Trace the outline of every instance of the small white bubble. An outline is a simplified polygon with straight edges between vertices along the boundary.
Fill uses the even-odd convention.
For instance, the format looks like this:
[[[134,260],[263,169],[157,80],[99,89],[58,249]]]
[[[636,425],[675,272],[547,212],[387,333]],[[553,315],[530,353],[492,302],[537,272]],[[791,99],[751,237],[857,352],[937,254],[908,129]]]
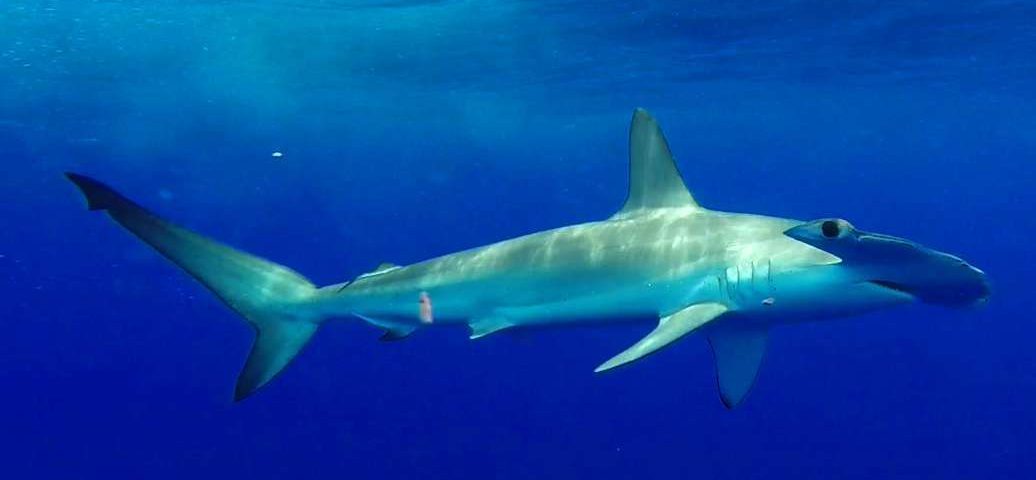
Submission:
[[[270,155],[274,158],[281,158],[283,157],[283,153],[279,151],[275,151]]]

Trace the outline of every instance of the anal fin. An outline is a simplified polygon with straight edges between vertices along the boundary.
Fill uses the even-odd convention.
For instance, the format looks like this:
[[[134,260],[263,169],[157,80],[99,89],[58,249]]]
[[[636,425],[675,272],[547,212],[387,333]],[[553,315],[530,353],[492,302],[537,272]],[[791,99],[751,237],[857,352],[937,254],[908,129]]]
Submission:
[[[662,348],[720,316],[728,310],[726,306],[718,303],[703,303],[689,306],[673,314],[661,318],[656,328],[646,336],[635,344],[597,367],[594,372],[602,372],[637,360]]]
[[[379,339],[379,341],[386,342],[396,341],[404,339],[413,333],[418,328],[415,326],[392,326],[386,328],[383,334]]]
[[[379,340],[384,342],[401,340],[412,334],[419,327],[416,325],[376,318],[368,317],[363,315],[353,314],[372,325],[385,330]]]

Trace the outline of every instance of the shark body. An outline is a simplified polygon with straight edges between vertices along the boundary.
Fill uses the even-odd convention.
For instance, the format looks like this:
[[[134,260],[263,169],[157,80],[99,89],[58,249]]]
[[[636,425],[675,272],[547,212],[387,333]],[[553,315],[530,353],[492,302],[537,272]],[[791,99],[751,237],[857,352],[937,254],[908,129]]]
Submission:
[[[915,300],[953,306],[983,302],[990,293],[984,274],[960,259],[898,238],[859,231],[843,220],[830,219],[808,222],[755,215],[711,211],[700,206],[684,184],[657,122],[644,110],[635,110],[630,133],[630,186],[625,206],[610,219],[549,230],[405,266],[384,265],[351,281],[319,288],[289,269],[233,249],[165,221],[97,181],[81,175],[68,174],[86,196],[91,209],[105,210],[118,222],[203,283],[256,328],[257,338],[236,386],[237,400],[251,394],[283,369],[327,319],[358,317],[385,330],[384,340],[402,339],[421,327],[461,323],[470,325],[473,338],[523,326],[619,321],[655,316],[660,322],[646,337],[596,368],[602,372],[639,359],[695,331],[704,333],[713,351],[721,399],[728,408],[741,403],[753,385],[764,354],[768,332],[773,326],[852,315]]]

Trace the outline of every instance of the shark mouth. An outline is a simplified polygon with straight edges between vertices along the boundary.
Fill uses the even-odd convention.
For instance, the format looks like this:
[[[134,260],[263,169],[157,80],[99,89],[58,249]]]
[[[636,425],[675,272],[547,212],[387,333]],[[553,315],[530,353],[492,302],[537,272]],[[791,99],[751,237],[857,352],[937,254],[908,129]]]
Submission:
[[[882,280],[871,280],[867,282],[899,293],[900,293],[912,296],[915,296],[914,292],[908,287],[902,284],[890,281]]]
[[[892,282],[885,280],[871,280],[867,282],[878,286],[902,293],[913,295],[914,293],[909,287],[900,283]]]
[[[895,293],[908,296],[921,302],[949,307],[978,307],[987,303],[991,292],[988,283],[982,282],[977,291],[946,289],[935,289],[913,288],[904,284],[885,280],[870,280],[865,282],[878,286]]]

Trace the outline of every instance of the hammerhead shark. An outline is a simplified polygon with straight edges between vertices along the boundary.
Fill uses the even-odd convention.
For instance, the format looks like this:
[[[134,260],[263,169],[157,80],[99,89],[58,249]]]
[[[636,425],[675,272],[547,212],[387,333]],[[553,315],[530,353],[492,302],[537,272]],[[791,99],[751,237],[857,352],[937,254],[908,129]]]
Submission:
[[[383,340],[401,340],[420,328],[467,323],[474,339],[505,330],[535,326],[628,321],[657,318],[657,326],[639,341],[596,367],[598,373],[634,362],[696,331],[706,338],[712,350],[720,398],[727,409],[740,405],[752,387],[763,359],[769,332],[773,326],[848,316],[914,301],[957,308],[984,303],[991,293],[986,274],[961,259],[898,237],[860,231],[841,218],[803,221],[709,210],[700,206],[683,181],[658,122],[644,109],[634,110],[629,139],[629,187],[624,206],[608,219],[538,232],[404,266],[385,264],[352,280],[318,288],[296,271],[235,249],[164,220],[96,179],[73,173],[65,174],[84,193],[90,210],[100,210],[195,278],[255,328],[255,340],[235,387],[235,401],[243,399],[270,381],[291,362],[327,319],[357,318],[384,330]]]

